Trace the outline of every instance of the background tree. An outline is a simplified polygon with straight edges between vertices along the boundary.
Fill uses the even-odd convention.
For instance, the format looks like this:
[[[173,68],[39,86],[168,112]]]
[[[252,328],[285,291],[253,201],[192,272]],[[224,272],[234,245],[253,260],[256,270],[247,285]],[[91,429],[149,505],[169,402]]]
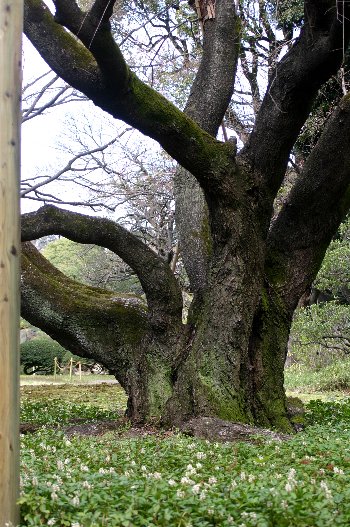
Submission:
[[[64,273],[69,277],[81,283],[114,291],[125,292],[134,292],[142,295],[142,289],[138,280],[131,270],[117,255],[110,251],[96,245],[84,245],[76,243],[64,238],[60,238],[51,242],[43,249],[42,254],[58,269]]]
[[[48,207],[23,217],[23,241],[54,233],[61,234],[77,242],[101,245],[116,253],[136,272],[146,297],[124,296],[75,283],[50,265],[30,244],[24,244],[22,293],[23,315],[72,350],[108,365],[129,394],[128,415],[137,420],[160,419],[171,424],[201,413],[290,430],[283,386],[283,371],[292,316],[299,300],[313,282],[328,245],[349,208],[349,137],[347,131],[350,113],[348,96],[343,96],[303,166],[277,217],[273,212],[273,202],[283,181],[294,145],[321,87],[341,68],[349,37],[347,2],[305,0],[300,34],[276,52],[268,67],[267,90],[257,106],[254,127],[246,131],[245,144],[238,154],[234,141],[221,142],[215,138],[233,94],[243,28],[251,3],[242,3],[238,12],[231,0],[216,0],[214,17],[205,19],[201,60],[183,112],[138,77],[128,66],[110,30],[111,5],[99,0],[84,14],[73,1],[55,0],[55,16],[38,0],[25,0],[25,30],[28,37],[56,73],[116,119],[121,119],[157,141],[181,166],[175,177],[176,220],[182,254],[194,297],[186,325],[182,321],[182,298],[179,284],[166,261],[126,229],[108,220]]]

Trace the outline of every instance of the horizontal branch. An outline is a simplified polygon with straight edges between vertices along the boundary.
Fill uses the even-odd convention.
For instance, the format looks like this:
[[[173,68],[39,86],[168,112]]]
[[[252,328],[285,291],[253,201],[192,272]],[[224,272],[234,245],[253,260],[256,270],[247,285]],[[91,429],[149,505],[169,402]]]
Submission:
[[[144,244],[140,239],[118,224],[108,219],[89,216],[57,208],[53,206],[45,206],[35,212],[22,215],[22,241],[30,241],[51,234],[59,234],[79,243],[99,245],[112,251],[125,261],[136,273],[145,292],[152,322],[160,327],[176,320],[181,324],[182,306],[182,297],[181,290],[174,275],[171,271],[169,265]]]
[[[48,262],[30,242],[22,244],[21,302],[22,316],[34,325],[38,326],[72,352],[87,358],[92,358],[108,367],[124,386],[126,381],[126,374],[129,364],[131,349],[140,344],[148,329],[147,308],[142,299],[134,295],[122,295],[79,284],[68,278]]]

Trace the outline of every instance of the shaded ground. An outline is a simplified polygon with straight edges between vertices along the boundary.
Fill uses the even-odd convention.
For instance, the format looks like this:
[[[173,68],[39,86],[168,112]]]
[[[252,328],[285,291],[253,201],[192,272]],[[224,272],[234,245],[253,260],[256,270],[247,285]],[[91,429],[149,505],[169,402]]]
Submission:
[[[238,423],[233,423],[215,418],[203,417],[192,419],[180,426],[180,431],[186,435],[207,439],[211,441],[230,442],[255,442],[259,440],[259,437],[269,438],[279,441],[288,440],[291,436],[284,434],[280,434],[272,431]],[[148,425],[142,426],[133,426],[125,419],[110,421],[94,421],[86,423],[80,423],[74,420],[68,425],[61,428],[68,437],[75,435],[90,436],[98,436],[103,435],[109,432],[116,432],[117,437],[125,439],[136,437],[146,437],[151,435],[155,435],[159,437],[168,437],[175,434],[175,430],[165,430]],[[38,430],[42,426],[31,423],[21,423],[20,430],[21,434],[32,433]]]

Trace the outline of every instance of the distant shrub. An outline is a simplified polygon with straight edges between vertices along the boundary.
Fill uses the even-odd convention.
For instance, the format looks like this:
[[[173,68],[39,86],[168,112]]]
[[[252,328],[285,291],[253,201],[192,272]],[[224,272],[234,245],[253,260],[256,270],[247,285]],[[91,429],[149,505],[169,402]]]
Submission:
[[[54,358],[57,357],[58,361],[61,362],[68,351],[55,341],[48,338],[42,338],[38,337],[26,342],[22,343],[20,347],[20,360],[23,371],[27,375],[35,373],[44,374],[52,374],[54,371]]]

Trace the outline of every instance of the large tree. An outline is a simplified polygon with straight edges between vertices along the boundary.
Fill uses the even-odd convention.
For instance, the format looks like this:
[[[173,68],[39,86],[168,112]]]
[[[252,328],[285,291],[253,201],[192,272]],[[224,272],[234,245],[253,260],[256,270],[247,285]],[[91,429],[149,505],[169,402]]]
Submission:
[[[207,415],[290,430],[282,377],[292,316],[299,300],[314,280],[329,243],[350,206],[350,102],[348,94],[341,99],[312,150],[277,216],[273,214],[273,203],[283,181],[291,152],[320,88],[341,68],[349,38],[350,3],[342,0],[306,0],[300,33],[284,55],[270,65],[268,87],[256,111],[255,124],[239,154],[234,142],[215,139],[233,94],[247,3],[222,0],[200,2],[204,17],[203,54],[185,109],[181,111],[136,76],[126,62],[112,34],[110,22],[114,2],[98,0],[84,13],[73,0],[55,0],[55,15],[39,0],[25,0],[25,33],[57,75],[111,115],[155,139],[180,164],[175,177],[176,220],[182,256],[194,298],[185,324],[182,319],[182,291],[167,262],[126,229],[107,219],[92,217],[48,206],[23,216],[22,237],[24,242],[55,232],[80,243],[98,244],[115,252],[137,273],[147,299],[107,292],[75,283],[56,270],[28,243],[23,243],[22,315],[74,352],[104,363],[116,376],[129,396],[128,415],[135,420],[160,420],[171,425],[195,415]]]

